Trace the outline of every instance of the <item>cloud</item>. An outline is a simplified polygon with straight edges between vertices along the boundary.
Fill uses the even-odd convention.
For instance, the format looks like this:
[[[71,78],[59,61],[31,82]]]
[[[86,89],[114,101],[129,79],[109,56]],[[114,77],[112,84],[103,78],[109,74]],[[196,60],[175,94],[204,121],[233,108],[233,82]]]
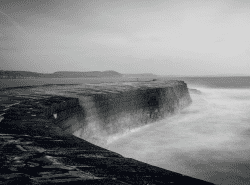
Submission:
[[[216,40],[215,39],[215,43],[217,43],[222,42],[226,39],[220,38]]]
[[[5,40],[6,42],[8,39],[8,37],[4,34],[0,32],[0,48],[3,44]]]
[[[18,51],[18,48],[12,47],[4,47],[0,46],[0,51],[5,51],[3,50],[8,51]]]

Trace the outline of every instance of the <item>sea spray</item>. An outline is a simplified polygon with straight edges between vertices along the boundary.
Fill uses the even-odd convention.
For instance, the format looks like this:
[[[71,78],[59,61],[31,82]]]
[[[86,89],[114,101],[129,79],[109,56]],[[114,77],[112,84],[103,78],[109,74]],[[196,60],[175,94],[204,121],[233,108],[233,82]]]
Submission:
[[[190,93],[193,101],[191,105],[174,116],[159,121],[143,129],[120,138],[109,143],[108,148],[126,157],[134,158],[141,161],[173,171],[218,184],[249,184],[250,178],[249,170],[250,168],[250,159],[249,155],[250,151],[250,118],[249,114],[250,106],[250,89],[219,89],[193,87],[202,93]]]
[[[58,92],[53,93],[58,94],[63,93],[67,96],[73,96],[78,98],[81,107],[82,107],[80,111],[73,114],[65,112],[61,114],[58,112],[57,125],[65,131],[95,144],[103,146],[117,138],[132,131],[132,132],[143,126],[154,123],[160,120],[178,113],[182,109],[188,106],[192,102],[186,84],[180,81],[171,81],[169,82],[158,82],[152,84],[148,82],[144,84],[123,83],[119,84],[114,83],[108,84],[89,85],[89,87],[77,87],[71,90],[69,94],[67,89],[58,89]],[[63,120],[60,123],[59,120]]]
[[[85,122],[80,122],[76,124],[79,126],[75,132],[73,132],[73,135],[86,140],[97,145],[101,146],[105,146],[116,138],[119,138],[131,132],[134,132],[138,130],[142,127],[146,127],[148,125],[146,125],[149,120],[149,115],[145,116],[144,115],[142,109],[141,111],[137,111],[134,113],[122,113],[120,114],[110,118],[108,123],[104,125],[101,121],[102,120],[88,120],[84,123]]]

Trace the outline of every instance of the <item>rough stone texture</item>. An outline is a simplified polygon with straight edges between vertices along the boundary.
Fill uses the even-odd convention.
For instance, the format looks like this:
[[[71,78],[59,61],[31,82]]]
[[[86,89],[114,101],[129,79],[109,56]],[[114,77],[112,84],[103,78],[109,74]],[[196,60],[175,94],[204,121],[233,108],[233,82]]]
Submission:
[[[151,123],[177,112],[190,104],[191,100],[187,86],[183,81],[152,81],[148,82],[137,82],[115,83],[90,84],[85,86],[85,88],[75,87],[70,89],[62,89],[57,92],[77,97],[79,98],[82,110],[73,115],[67,119],[62,118],[69,114],[66,111],[58,116],[59,118],[56,124],[65,131],[73,134],[76,136],[102,146],[106,143],[106,137],[119,133],[144,125]]]
[[[212,184],[166,170],[132,159],[124,157],[118,154],[95,145],[77,137],[65,131],[56,125],[61,120],[67,119],[70,114],[76,112],[82,114],[88,106],[96,107],[95,112],[89,108],[95,119],[100,117],[104,124],[109,120],[113,113],[118,115],[122,110],[122,106],[118,104],[119,109],[115,110],[113,106],[117,106],[112,102],[118,102],[119,98],[125,100],[129,96],[129,92],[133,92],[130,102],[135,104],[127,104],[127,111],[145,108],[146,105],[151,105],[160,111],[160,115],[164,115],[163,111],[170,110],[172,113],[176,108],[185,106],[190,102],[188,92],[183,82],[171,82],[164,86],[159,84],[134,84],[121,90],[125,86],[121,85],[115,85],[112,91],[104,90],[93,95],[93,90],[97,91],[111,85],[100,85],[98,86],[90,85],[90,90],[77,89],[70,89],[75,93],[79,94],[83,92],[90,92],[91,96],[83,96],[83,99],[79,98],[82,105],[86,103],[86,99],[91,100],[88,105],[80,107],[78,98],[74,98],[59,96],[36,94],[3,94],[0,98],[0,109],[3,119],[0,124],[0,184],[119,184],[123,185],[130,184],[199,184]],[[159,94],[172,97],[159,98]],[[150,108],[143,111],[149,112],[155,110]],[[101,110],[105,104],[108,110]],[[174,105],[164,105],[164,102],[169,104],[170,102]],[[133,103],[133,98],[138,98]],[[142,111],[141,115],[146,115]],[[156,97],[160,99],[157,102]],[[101,117],[102,113],[105,117]]]

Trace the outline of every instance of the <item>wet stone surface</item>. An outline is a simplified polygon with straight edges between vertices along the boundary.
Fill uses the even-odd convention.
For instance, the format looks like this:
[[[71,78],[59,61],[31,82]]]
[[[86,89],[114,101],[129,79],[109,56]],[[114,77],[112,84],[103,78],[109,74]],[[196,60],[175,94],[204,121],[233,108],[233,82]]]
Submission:
[[[212,184],[206,182],[156,167],[128,158],[85,141],[63,131],[53,123],[49,117],[56,113],[72,107],[78,106],[79,102],[77,98],[73,98],[61,96],[47,95],[27,93],[15,93],[12,90],[11,93],[2,93],[0,97],[0,113],[3,118],[0,123],[0,184],[105,184],[124,185],[133,184],[137,185],[142,184],[202,184]],[[114,86],[115,91],[119,92],[124,88],[128,90],[136,87]],[[100,88],[104,89],[106,93],[110,92],[103,85],[98,87],[96,91],[100,91]]]

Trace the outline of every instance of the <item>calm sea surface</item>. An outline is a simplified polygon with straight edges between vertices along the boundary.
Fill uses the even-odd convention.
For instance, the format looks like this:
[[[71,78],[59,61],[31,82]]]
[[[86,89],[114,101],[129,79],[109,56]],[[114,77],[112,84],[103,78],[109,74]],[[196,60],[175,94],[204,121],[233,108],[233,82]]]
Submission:
[[[205,77],[201,78],[174,78],[183,80],[187,83],[189,88],[196,89],[202,93],[190,92],[193,102],[190,106],[179,113],[173,116],[144,127],[137,129],[132,132],[118,136],[110,136],[108,144],[106,148],[121,154],[126,157],[134,158],[163,168],[218,184],[225,184],[233,185],[250,184],[250,77],[214,77],[212,78]],[[0,88],[26,85],[35,85],[53,83],[98,83],[102,81],[117,81],[118,79],[35,79],[31,80],[0,80]],[[126,79],[120,79],[121,82]]]

